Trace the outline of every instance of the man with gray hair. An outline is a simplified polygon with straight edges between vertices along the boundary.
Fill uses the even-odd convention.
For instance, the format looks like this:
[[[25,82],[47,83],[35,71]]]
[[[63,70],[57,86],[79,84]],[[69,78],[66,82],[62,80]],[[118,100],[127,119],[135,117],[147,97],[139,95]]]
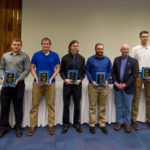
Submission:
[[[112,74],[114,85],[114,95],[116,110],[116,123],[114,128],[117,132],[118,131],[120,130],[122,125],[125,125],[125,131],[128,133],[132,132],[131,131],[131,126],[130,128],[131,120],[131,112],[133,95],[135,92],[135,83],[138,73],[138,64],[137,60],[129,56],[129,47],[127,44],[123,44],[125,45],[122,45],[120,51],[122,55],[118,57],[116,57],[114,61],[112,70]]]

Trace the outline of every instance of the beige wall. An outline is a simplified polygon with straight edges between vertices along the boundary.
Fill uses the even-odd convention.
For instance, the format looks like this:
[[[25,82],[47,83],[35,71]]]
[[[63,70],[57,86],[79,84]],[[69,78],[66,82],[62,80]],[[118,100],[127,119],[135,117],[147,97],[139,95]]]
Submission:
[[[113,62],[115,56],[121,55],[119,51],[121,44],[127,43],[132,47],[139,43],[139,38],[138,38],[140,30],[149,30],[150,24],[150,10],[149,8],[150,4],[150,0],[85,0],[23,0],[23,8],[22,29],[23,51],[25,51],[32,57],[33,53],[41,49],[40,42],[43,37],[49,37],[52,41],[52,50],[56,51],[59,54],[60,58],[67,53],[67,48],[70,41],[74,39],[78,40],[80,43],[80,53],[85,56],[86,60],[89,57],[94,54],[94,45],[98,42],[104,43],[105,47],[105,55],[111,58],[112,62]]]

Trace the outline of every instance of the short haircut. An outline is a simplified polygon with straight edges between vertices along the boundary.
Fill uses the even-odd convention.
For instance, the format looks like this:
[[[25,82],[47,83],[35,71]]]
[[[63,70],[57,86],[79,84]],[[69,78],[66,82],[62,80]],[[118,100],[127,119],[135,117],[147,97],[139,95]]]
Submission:
[[[77,43],[79,44],[80,43],[76,40],[72,40],[69,44],[68,49],[69,54],[71,51],[70,47],[74,44]]]
[[[20,42],[22,46],[22,40],[19,38],[15,38],[12,40],[12,44],[14,41],[19,42]]]
[[[139,35],[141,38],[142,34],[149,34],[149,32],[147,31],[141,31]]]
[[[44,41],[49,41],[49,42],[51,46],[51,40],[49,38],[45,37],[41,40],[41,45],[43,42]]]
[[[95,43],[95,51],[98,45],[102,45],[103,47],[105,46],[101,43],[97,43],[96,45]]]

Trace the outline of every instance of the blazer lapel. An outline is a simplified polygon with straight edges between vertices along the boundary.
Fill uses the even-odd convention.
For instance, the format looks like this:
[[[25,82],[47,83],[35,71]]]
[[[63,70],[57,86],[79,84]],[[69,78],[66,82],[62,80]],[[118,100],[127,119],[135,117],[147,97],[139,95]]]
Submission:
[[[128,56],[128,58],[125,69],[124,74],[124,76],[125,76],[128,70],[128,68],[130,65],[130,56]],[[123,78],[124,78],[125,77],[123,77]]]

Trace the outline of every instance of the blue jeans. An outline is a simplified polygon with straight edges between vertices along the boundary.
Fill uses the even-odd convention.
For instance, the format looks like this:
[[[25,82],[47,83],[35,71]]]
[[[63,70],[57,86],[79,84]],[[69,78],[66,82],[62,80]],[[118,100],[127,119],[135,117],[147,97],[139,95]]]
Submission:
[[[116,111],[116,121],[121,124],[130,125],[131,123],[131,112],[132,106],[133,94],[128,94],[124,92],[126,91],[122,90],[114,90],[115,101]]]

